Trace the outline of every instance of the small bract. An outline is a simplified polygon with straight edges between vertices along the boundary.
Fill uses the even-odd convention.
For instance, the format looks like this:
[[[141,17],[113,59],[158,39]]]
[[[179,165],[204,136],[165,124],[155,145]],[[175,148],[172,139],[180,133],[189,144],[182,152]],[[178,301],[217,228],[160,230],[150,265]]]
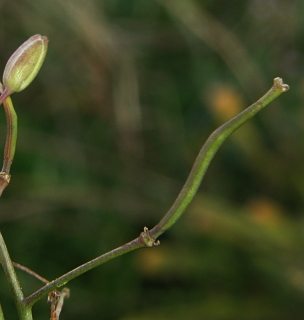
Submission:
[[[48,44],[48,38],[44,36],[38,34],[31,37],[18,48],[13,54],[8,61],[5,68],[3,75],[3,83],[5,87],[10,93],[22,91],[24,89],[30,84],[35,77],[39,71],[42,65],[46,55]]]

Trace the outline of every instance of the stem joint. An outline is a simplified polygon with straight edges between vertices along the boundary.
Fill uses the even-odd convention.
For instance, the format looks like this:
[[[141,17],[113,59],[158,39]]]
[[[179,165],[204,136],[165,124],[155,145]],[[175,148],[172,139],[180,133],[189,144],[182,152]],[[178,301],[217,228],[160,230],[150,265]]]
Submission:
[[[157,241],[150,235],[149,230],[147,227],[144,227],[144,231],[142,233],[141,231],[140,238],[141,242],[147,247],[159,246],[160,245],[160,241],[158,239]]]

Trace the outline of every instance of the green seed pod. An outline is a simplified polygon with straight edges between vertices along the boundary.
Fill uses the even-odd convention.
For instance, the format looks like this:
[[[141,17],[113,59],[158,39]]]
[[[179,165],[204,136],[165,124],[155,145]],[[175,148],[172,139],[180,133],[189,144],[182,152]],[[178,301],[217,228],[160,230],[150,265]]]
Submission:
[[[39,71],[42,65],[46,55],[48,44],[48,40],[46,36],[42,36],[38,34],[31,37],[18,48],[13,54],[8,61],[5,68],[3,75],[3,83],[6,89],[10,91],[10,93],[22,91],[24,89],[30,84],[35,77]]]

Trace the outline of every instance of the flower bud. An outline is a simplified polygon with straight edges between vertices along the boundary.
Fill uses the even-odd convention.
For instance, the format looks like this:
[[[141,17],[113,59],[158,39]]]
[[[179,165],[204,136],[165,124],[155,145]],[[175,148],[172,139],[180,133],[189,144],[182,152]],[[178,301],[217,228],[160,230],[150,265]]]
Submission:
[[[35,77],[39,71],[42,65],[46,55],[48,44],[48,40],[46,36],[42,36],[38,34],[31,37],[18,48],[13,54],[8,61],[5,68],[3,75],[3,83],[6,89],[7,89],[11,92],[9,93],[22,91],[24,89],[30,84]]]

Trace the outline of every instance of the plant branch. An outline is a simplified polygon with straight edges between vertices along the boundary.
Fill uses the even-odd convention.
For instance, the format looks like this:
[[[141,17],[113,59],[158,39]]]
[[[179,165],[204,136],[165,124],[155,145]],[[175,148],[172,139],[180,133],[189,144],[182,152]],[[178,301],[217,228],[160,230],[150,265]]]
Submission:
[[[191,171],[183,187],[175,201],[169,210],[157,225],[149,231],[151,238],[156,239],[174,224],[181,215],[192,200],[196,193],[206,172],[211,161],[219,148],[223,143],[233,132],[281,94],[289,89],[288,85],[284,84],[281,78],[275,78],[273,85],[269,91],[257,101],[213,132],[209,137],[201,149],[195,161]]]
[[[57,303],[54,305],[54,309],[53,311],[51,307],[51,320],[59,320],[59,317],[63,307],[64,301],[65,299],[70,297],[70,290],[67,288],[63,288],[61,292],[60,291],[60,296]]]
[[[40,289],[31,295],[24,299],[26,306],[31,306],[44,296],[50,292],[64,285],[71,280],[80,275],[104,263],[136,249],[146,246],[146,242],[143,237],[144,231],[139,237],[123,245],[100,256],[74,269],[60,277],[50,282]]]
[[[38,274],[32,270],[18,263],[12,261],[13,266],[18,269],[23,271],[39,280],[44,283],[46,284],[50,282],[49,281]]]
[[[17,310],[19,315],[19,320],[32,320],[32,315],[30,306],[25,306],[23,293],[17,277],[11,260],[5,243],[1,233],[0,234],[0,261],[2,265],[4,270],[12,292]]]
[[[25,304],[30,307],[41,298],[57,288],[64,285],[69,281],[82,274],[106,262],[131,251],[144,247],[151,247],[160,243],[156,239],[174,224],[184,211],[193,198],[197,191],[204,175],[212,159],[219,148],[222,144],[234,131],[282,93],[288,90],[289,86],[283,83],[281,78],[275,78],[272,88],[261,98],[256,102],[232,119],[220,127],[211,134],[197,156],[191,171],[186,182],[177,198],[170,209],[156,226],[149,231],[146,227],[139,237],[131,241],[80,266],[52,281],[25,299]]]

